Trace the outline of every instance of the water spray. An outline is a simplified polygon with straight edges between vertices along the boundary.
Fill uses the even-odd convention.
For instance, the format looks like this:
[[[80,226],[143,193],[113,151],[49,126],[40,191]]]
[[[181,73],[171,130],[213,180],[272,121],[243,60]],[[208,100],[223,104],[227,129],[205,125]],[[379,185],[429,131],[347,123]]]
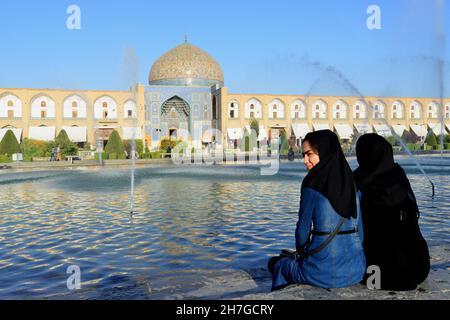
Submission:
[[[127,48],[126,53],[125,60],[126,66],[128,73],[129,79],[128,79],[131,86],[130,90],[133,98],[134,104],[134,109],[132,109],[132,131],[131,154],[132,163],[131,166],[131,177],[130,200],[130,215],[134,215],[134,206],[135,180],[136,158],[136,136],[137,122],[138,96],[138,68],[136,54],[133,48]]]
[[[330,73],[338,77],[339,81],[344,84],[344,86],[352,92],[356,93],[358,99],[364,103],[367,108],[367,117],[371,113],[373,114],[374,110],[374,106],[370,103],[368,103],[364,97],[356,87],[351,83],[349,79],[342,74],[339,70],[332,66],[326,66],[319,62],[315,61],[316,62],[308,62],[313,66],[322,70],[323,70],[323,75],[316,80],[305,95],[305,101],[308,106],[308,100],[313,90],[323,78],[326,74]],[[413,154],[407,147],[403,141],[389,125],[385,117],[381,118],[377,118],[377,121],[381,121],[389,128],[395,140],[399,142],[408,155],[414,162],[420,171],[427,179],[430,183],[432,188],[432,199],[435,195],[435,185],[426,173],[415,156]],[[353,140],[353,144],[357,143]]]

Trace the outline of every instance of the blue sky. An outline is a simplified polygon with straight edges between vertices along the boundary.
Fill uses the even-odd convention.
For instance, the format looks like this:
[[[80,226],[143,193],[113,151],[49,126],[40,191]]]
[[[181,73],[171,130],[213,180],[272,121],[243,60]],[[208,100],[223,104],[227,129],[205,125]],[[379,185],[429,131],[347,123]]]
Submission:
[[[142,83],[147,83],[148,72],[156,59],[170,49],[184,42],[184,34],[188,34],[189,42],[207,51],[221,64],[225,74],[225,83],[231,93],[249,93],[351,95],[413,96],[440,96],[440,72],[438,58],[447,61],[444,67],[444,96],[450,97],[449,29],[450,3],[444,0],[348,0],[344,1],[324,0],[311,1],[301,0],[240,0],[216,1],[206,0],[184,1],[172,0],[160,1],[130,0],[124,1],[88,0],[1,0],[0,10],[0,87],[54,88],[115,90],[128,88],[132,78]],[[71,31],[66,28],[67,8],[71,3],[81,7],[81,30]],[[381,30],[369,30],[366,26],[368,5],[377,4],[381,10]],[[130,52],[135,52],[136,64],[130,62]],[[133,70],[139,70],[135,76]]]

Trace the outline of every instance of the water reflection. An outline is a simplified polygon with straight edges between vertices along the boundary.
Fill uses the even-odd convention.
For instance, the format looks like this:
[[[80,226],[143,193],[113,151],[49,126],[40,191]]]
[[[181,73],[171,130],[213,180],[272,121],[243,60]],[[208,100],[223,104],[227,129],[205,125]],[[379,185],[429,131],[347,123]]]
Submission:
[[[2,202],[0,209],[0,298],[115,298],[119,299],[164,298],[196,287],[207,273],[215,270],[264,268],[268,256],[282,248],[293,248],[301,179],[306,173],[300,163],[284,165],[278,175],[273,177],[261,176],[257,167],[205,167],[199,168],[153,167],[136,169],[135,215],[129,215],[129,170],[75,171],[38,174],[39,180],[30,173],[19,182],[0,183]],[[450,203],[449,199],[450,166],[437,168],[439,174],[432,174],[431,178],[436,185],[436,198],[431,200],[428,180],[419,173],[409,169],[406,162],[406,168],[422,211],[421,227],[431,246],[448,246]],[[82,271],[82,290],[72,293],[66,287],[68,265],[78,265]]]

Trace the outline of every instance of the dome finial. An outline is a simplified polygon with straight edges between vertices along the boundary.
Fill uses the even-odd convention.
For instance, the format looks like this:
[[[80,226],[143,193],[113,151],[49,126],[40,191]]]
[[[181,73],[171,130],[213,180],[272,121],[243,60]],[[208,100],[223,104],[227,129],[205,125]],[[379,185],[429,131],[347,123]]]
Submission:
[[[188,35],[189,34],[185,33],[185,42],[187,45],[188,41]]]

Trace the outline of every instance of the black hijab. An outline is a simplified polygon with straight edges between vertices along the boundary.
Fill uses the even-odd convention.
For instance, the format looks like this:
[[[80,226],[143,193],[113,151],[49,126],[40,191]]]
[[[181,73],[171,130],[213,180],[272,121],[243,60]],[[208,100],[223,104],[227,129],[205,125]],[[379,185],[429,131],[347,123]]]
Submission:
[[[309,136],[317,145],[320,160],[318,164],[312,168],[304,179],[302,184],[302,188],[311,188],[319,192],[329,200],[332,207],[339,215],[345,218],[357,218],[356,201],[356,194],[352,172],[347,162],[340,146],[339,140],[335,133],[329,130],[323,130],[310,133],[305,138],[307,141]]]
[[[354,173],[356,182],[363,195],[364,200],[374,205],[388,206],[395,205],[403,201],[409,195],[416,204],[414,195],[408,179],[404,171],[399,165],[394,162],[392,145],[386,139],[376,134],[367,134],[360,137],[356,146],[357,160],[359,164],[359,168]]]

